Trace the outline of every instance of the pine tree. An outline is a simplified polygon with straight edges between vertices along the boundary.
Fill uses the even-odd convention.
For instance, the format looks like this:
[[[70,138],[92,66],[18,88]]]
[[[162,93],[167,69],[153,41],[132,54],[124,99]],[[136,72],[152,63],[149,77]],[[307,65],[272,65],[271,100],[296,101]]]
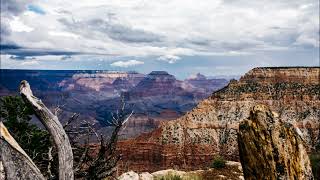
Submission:
[[[47,159],[50,146],[51,148],[50,137],[47,131],[41,129],[35,125],[31,123],[32,115],[34,114],[32,108],[25,104],[20,96],[5,96],[0,99],[0,118],[3,122],[11,134],[18,143],[32,159],[43,173],[45,174],[47,170],[47,163],[48,165]]]

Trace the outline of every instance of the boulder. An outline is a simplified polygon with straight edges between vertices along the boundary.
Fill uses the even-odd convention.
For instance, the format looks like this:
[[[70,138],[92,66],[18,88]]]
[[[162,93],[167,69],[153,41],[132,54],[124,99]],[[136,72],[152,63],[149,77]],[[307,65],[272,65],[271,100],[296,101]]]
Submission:
[[[273,113],[267,106],[261,105],[256,105],[251,109],[249,118],[240,122],[239,127],[238,137],[239,155],[243,170],[244,176],[246,180],[261,179],[275,180],[276,179],[302,179],[306,180],[313,179],[309,158],[302,139],[299,134],[299,129],[288,123],[283,122],[277,118],[277,114]]]
[[[187,173],[185,171],[181,171],[170,169],[166,169],[168,170],[163,170],[152,173],[152,175],[156,177],[160,177],[165,176],[171,174],[169,175],[174,175],[183,176]]]
[[[147,172],[144,172],[140,174],[139,175],[140,180],[153,180],[154,179],[153,175]]]
[[[129,171],[129,172],[124,173],[119,177],[117,178],[120,180],[139,180],[139,174],[138,174],[133,171]]]

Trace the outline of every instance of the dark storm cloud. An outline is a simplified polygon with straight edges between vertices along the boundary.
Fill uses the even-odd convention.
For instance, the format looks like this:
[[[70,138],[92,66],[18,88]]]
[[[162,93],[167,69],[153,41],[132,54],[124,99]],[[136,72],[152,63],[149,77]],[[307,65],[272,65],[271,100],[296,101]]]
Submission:
[[[3,15],[10,16],[14,16],[18,15],[27,9],[26,5],[33,1],[27,0],[20,1],[14,0],[1,0],[1,14]]]
[[[1,53],[2,52],[8,50],[16,49],[20,49],[22,47],[12,44],[0,44]]]
[[[35,59],[37,58],[31,57],[30,58],[27,56],[17,56],[13,55],[9,57],[11,58],[9,59],[18,60],[26,60]]]
[[[208,50],[213,49],[211,50],[222,51],[236,51],[247,50],[263,46],[264,42],[265,41],[251,40],[253,39],[239,40],[235,39],[234,41],[230,42],[223,41],[219,40],[208,39],[200,38],[193,38],[191,39],[186,41],[180,44],[182,46],[180,47],[185,47],[189,48],[193,46],[196,46],[201,48],[205,48]]]
[[[33,56],[37,56],[54,55],[58,56],[62,55],[65,56],[69,56],[73,55],[81,54],[83,53],[79,52],[68,51],[58,50],[42,49],[26,48],[15,45],[9,44],[3,44],[0,46],[1,50],[1,54],[6,54],[11,55],[12,59],[20,60],[24,60],[26,58],[24,57]]]
[[[144,43],[161,42],[162,37],[156,34],[142,30],[133,28],[119,23],[114,23],[106,20],[100,19],[93,19],[86,21],[74,22],[63,18],[63,19],[58,20],[69,29],[70,29],[78,33],[92,35],[92,32],[99,32],[106,35],[110,38],[114,40],[115,40],[128,43]]]
[[[73,57],[70,55],[63,55],[65,56],[61,57],[61,60],[65,60],[70,59]]]
[[[13,17],[18,15],[22,13],[26,10],[27,10],[27,4],[31,3],[33,1],[31,0],[25,0],[21,1],[15,0],[1,0],[0,3],[1,17],[0,26],[0,35],[1,43],[13,43],[11,40],[7,39],[10,34],[11,34],[11,30],[8,23]]]

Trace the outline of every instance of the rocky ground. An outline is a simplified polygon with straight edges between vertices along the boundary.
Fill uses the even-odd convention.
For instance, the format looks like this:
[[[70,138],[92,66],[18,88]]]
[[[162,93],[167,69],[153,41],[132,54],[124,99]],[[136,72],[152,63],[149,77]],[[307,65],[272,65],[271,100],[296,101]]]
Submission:
[[[241,164],[238,162],[229,161],[226,163],[226,167],[217,169],[215,168],[209,168],[204,170],[186,171],[182,171],[170,169],[158,171],[151,173],[147,172],[137,173],[133,171],[131,171],[124,173],[120,176],[119,175],[119,180],[153,180],[168,179],[175,177],[179,177],[183,180],[213,180],[211,179],[220,180],[226,179],[231,180],[244,180],[243,176]]]

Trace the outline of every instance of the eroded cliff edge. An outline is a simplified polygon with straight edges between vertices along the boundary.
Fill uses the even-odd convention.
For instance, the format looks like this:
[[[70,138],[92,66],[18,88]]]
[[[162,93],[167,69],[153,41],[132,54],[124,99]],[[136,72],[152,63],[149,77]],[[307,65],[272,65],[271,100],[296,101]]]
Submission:
[[[260,104],[264,104],[270,107],[272,111],[276,112],[281,120],[292,124],[300,129],[300,134],[305,142],[308,152],[313,151],[320,142],[319,128],[320,110],[320,85],[319,81],[320,67],[282,67],[274,68],[264,67],[252,69],[237,81],[232,81],[224,88],[214,93],[208,98],[199,103],[198,106],[179,119],[162,124],[159,128],[150,133],[141,135],[138,138],[121,142],[119,146],[119,150],[122,154],[122,161],[119,166],[124,170],[128,169],[138,171],[155,171],[161,169],[171,168],[184,169],[196,169],[208,166],[212,160],[214,154],[220,153],[231,160],[238,160],[237,130],[239,125],[239,121],[248,117],[251,108],[255,105]]]

